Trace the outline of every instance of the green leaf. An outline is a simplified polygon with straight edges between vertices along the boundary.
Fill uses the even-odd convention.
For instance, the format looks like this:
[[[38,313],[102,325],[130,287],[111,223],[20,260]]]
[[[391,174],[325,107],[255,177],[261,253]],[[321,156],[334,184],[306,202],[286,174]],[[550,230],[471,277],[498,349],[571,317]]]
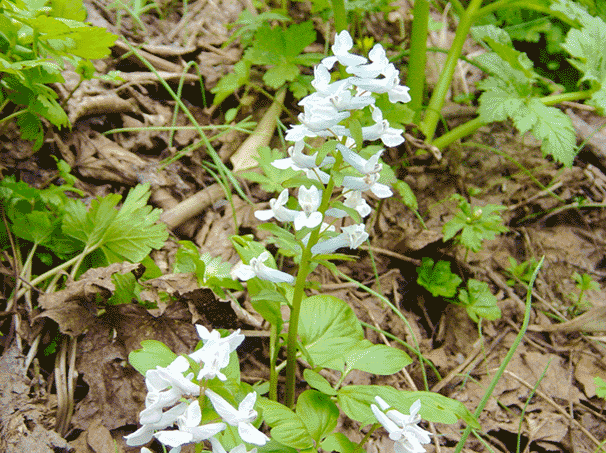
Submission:
[[[415,194],[407,183],[401,180],[397,180],[393,186],[395,190],[399,193],[403,203],[406,206],[413,210],[418,210],[418,203]]]
[[[306,298],[302,302],[299,323],[299,333],[302,343],[306,348],[313,359],[315,365],[343,371],[345,354],[356,346],[363,337],[363,330],[355,314],[349,305],[336,297],[327,295],[316,295]]]
[[[250,69],[250,63],[244,60],[242,60],[234,65],[233,71],[228,73],[220,79],[216,86],[211,89],[211,93],[215,94],[213,101],[213,105],[217,105],[244,85],[248,84]]]
[[[467,283],[467,290],[461,289],[459,293],[459,301],[465,307],[470,318],[475,322],[479,322],[479,318],[483,318],[492,321],[501,318],[501,312],[497,304],[497,300],[490,290],[487,283],[479,281],[471,278]]]
[[[508,231],[508,228],[503,225],[503,221],[497,211],[507,209],[503,206],[490,204],[483,207],[476,207],[472,209],[471,205],[464,198],[459,195],[453,195],[451,198],[459,201],[459,212],[443,226],[443,241],[445,242],[453,238],[456,234],[460,232],[458,240],[464,247],[476,252],[481,249],[483,240],[494,238],[496,234]]]
[[[309,434],[315,441],[317,445],[323,437],[331,433],[336,427],[339,415],[339,410],[334,402],[326,395],[315,390],[306,390],[298,397],[296,407],[296,412],[305,425]]]
[[[378,375],[390,375],[399,372],[406,366],[412,363],[412,359],[403,351],[399,349],[385,345],[376,345],[365,339],[359,342],[356,346],[345,354],[345,361],[348,368],[355,369]]]
[[[594,382],[596,386],[596,395],[601,398],[606,398],[606,382],[601,378],[596,376],[595,378],[594,376]]]
[[[148,370],[153,369],[157,366],[166,367],[172,363],[178,356],[169,348],[160,341],[152,340],[143,340],[141,343],[142,348],[129,353],[129,362],[140,374],[144,375]]]
[[[318,61],[317,57],[311,57],[301,58],[299,55],[305,47],[315,41],[316,35],[312,21],[306,21],[299,24],[292,24],[286,30],[279,26],[272,28],[266,23],[259,27],[255,35],[253,46],[245,52],[243,59],[253,64],[271,66],[263,76],[264,82],[272,88],[277,89],[288,81],[295,81],[300,73],[298,64],[311,66]]]
[[[371,403],[376,405],[375,397],[380,396],[395,409],[404,414],[408,414],[410,407],[417,399],[421,400],[420,416],[424,419],[432,422],[450,424],[456,423],[460,418],[474,428],[480,429],[480,426],[468,409],[461,403],[434,392],[418,391],[400,391],[390,386],[364,385],[348,385],[338,390],[337,402],[342,411],[350,418],[359,422],[363,425],[378,423],[370,408]]]
[[[334,390],[328,381],[324,377],[312,370],[306,368],[303,372],[304,378],[310,386],[320,391],[325,394],[333,396],[337,394],[336,390]]]
[[[15,235],[32,242],[37,245],[44,244],[54,232],[56,224],[50,212],[33,211],[15,219],[13,231]]]
[[[262,408],[264,421],[271,427],[271,438],[282,444],[291,447],[299,449],[305,449],[313,447],[313,440],[304,423],[300,416],[281,404],[270,400],[266,398],[259,398],[258,405]]]
[[[320,444],[321,448],[325,451],[336,451],[340,453],[352,453],[357,446],[358,445],[351,441],[342,433],[332,433]]]
[[[450,267],[450,262],[441,260],[434,266],[434,260],[423,256],[421,266],[416,269],[418,276],[417,283],[432,293],[433,296],[438,297],[440,296],[450,298],[456,296],[456,290],[462,280],[459,276],[451,272]]]
[[[139,185],[130,191],[120,210],[115,209],[122,196],[114,194],[93,200],[88,211],[82,204],[74,201],[65,206],[67,213],[64,220],[63,229],[66,234],[80,240],[85,243],[89,252],[100,248],[109,263],[122,261],[139,262],[149,254],[152,249],[161,249],[168,237],[168,233],[164,224],[157,223],[161,211],[145,204],[150,196],[149,185]]]
[[[266,146],[258,149],[258,157],[254,157],[258,162],[262,170],[262,174],[254,172],[245,172],[240,175],[254,182],[261,184],[261,188],[265,191],[270,193],[281,192],[284,188],[282,184],[287,180],[299,174],[290,168],[283,170],[273,167],[272,162],[278,159],[284,158],[284,153],[276,149],[272,149]]]

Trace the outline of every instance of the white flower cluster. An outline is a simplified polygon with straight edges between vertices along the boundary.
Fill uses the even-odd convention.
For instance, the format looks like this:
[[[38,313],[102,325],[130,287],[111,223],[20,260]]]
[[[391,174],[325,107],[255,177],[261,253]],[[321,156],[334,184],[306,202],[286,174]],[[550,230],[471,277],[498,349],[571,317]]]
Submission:
[[[376,106],[374,94],[386,93],[391,103],[411,101],[408,87],[400,85],[399,72],[388,60],[382,45],[376,44],[369,53],[370,62],[364,57],[349,53],[353,46],[352,38],[346,30],[336,35],[332,49],[334,56],[326,57],[314,70],[312,86],[317,90],[299,102],[305,111],[299,115],[300,124],[292,126],[286,133],[286,139],[295,143],[288,150],[289,157],[271,162],[278,169],[291,169],[304,172],[307,178],[327,184],[331,176],[321,169],[333,165],[337,160],[329,155],[317,164],[317,154],[309,155],[304,153],[306,137],[330,137],[341,141],[335,147],[345,163],[358,172],[361,176],[345,176],[342,181],[344,205],[355,210],[364,218],[370,214],[371,209],[361,194],[369,190],[378,198],[386,198],[392,195],[391,189],[378,181],[382,166],[379,160],[383,150],[366,160],[352,149],[355,144],[352,131],[340,123],[350,117],[352,110],[370,109],[374,124],[361,128],[362,138],[366,141],[381,140],[385,146],[397,146],[404,141],[401,130],[393,128],[383,117],[383,112]],[[264,221],[274,218],[282,222],[293,222],[296,231],[306,228],[315,228],[322,224],[322,233],[335,231],[334,226],[323,223],[324,215],[318,211],[321,205],[322,193],[314,184],[310,188],[301,185],[298,190],[298,204],[302,210],[294,210],[286,207],[289,197],[288,189],[284,189],[278,197],[270,201],[270,209],[254,212],[257,218]],[[341,227],[340,233],[328,233],[329,238],[315,244],[311,250],[313,254],[331,253],[342,247],[358,248],[369,236],[363,224]],[[270,256],[265,252],[258,257],[251,260],[249,265],[241,264],[234,269],[233,275],[243,280],[255,277],[275,282],[294,283],[294,277],[263,264]],[[345,71],[353,76],[332,83],[330,71],[337,61],[345,67]],[[344,210],[330,206],[324,214],[333,218],[344,218],[349,214]],[[307,245],[309,235],[302,240]]]
[[[188,360],[180,355],[167,367],[157,367],[146,372],[145,381],[148,392],[145,401],[146,408],[140,413],[141,428],[125,437],[127,445],[132,446],[145,445],[154,437],[164,445],[171,447],[170,453],[180,453],[182,445],[209,440],[213,447],[213,453],[226,453],[214,436],[228,426],[222,422],[201,424],[202,416],[198,398],[201,394],[200,384],[193,382],[194,373],[182,374],[190,368]],[[197,363],[202,367],[197,377],[198,382],[216,377],[224,382],[228,378],[220,371],[229,364],[229,355],[245,340],[239,330],[222,339],[218,331],[209,332],[204,326],[196,325],[197,332],[205,344],[198,350],[188,356]],[[257,394],[253,392],[247,395],[236,409],[220,396],[208,388],[204,393],[208,398],[216,411],[227,424],[237,427],[239,435],[244,441],[257,445],[263,445],[270,439],[252,425],[258,414],[254,409]],[[246,446],[242,445],[233,449],[232,453],[246,453]],[[176,424],[178,429],[167,429]],[[149,449],[143,448],[141,453],[146,453]]]
[[[421,407],[420,400],[415,401],[410,408],[410,415],[405,415],[394,409],[389,409],[390,407],[381,397],[377,396],[375,398],[381,409],[372,403],[371,410],[377,419],[385,428],[389,434],[389,438],[394,441],[394,453],[422,453],[426,451],[422,445],[430,442],[430,433],[417,426],[421,419],[418,413]]]

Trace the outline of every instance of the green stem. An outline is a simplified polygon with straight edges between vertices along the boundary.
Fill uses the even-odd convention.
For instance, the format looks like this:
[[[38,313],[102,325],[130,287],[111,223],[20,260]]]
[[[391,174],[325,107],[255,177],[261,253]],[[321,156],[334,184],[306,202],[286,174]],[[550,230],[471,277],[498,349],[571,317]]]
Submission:
[[[420,129],[425,135],[428,142],[432,142],[448,90],[450,87],[455,68],[459,57],[461,55],[464,44],[474,20],[475,14],[482,4],[482,0],[471,0],[467,9],[462,17],[456,32],[454,40],[438,82],[430,100],[426,115],[420,125]]]
[[[286,406],[290,408],[294,408],[295,398],[295,380],[296,362],[297,344],[298,324],[300,313],[300,309],[304,294],[305,285],[310,269],[312,255],[311,248],[317,243],[321,228],[320,224],[311,234],[310,238],[302,253],[300,264],[295,284],[289,321],[287,347],[286,384]],[[323,192],[322,199],[319,212],[323,213],[327,210],[334,187],[335,183],[332,177]],[[339,169],[343,161],[341,154],[338,152],[333,169]]]
[[[545,257],[543,256],[534,271],[527,288],[527,293],[524,318],[523,323],[518,334],[515,339],[508,352],[492,380],[481,401],[475,411],[474,415],[477,419],[482,412],[485,406],[491,397],[497,384],[515,353],[521,341],[524,336],[529,323],[531,310],[532,290],[533,284],[544,261]],[[455,449],[455,453],[461,453],[467,438],[473,429],[468,425]]]
[[[374,423],[368,432],[355,448],[353,449],[351,453],[356,453],[360,451],[363,446],[368,440],[375,430],[382,426],[378,423]]]
[[[412,99],[409,105],[411,109],[415,112],[414,121],[417,125],[421,118],[421,110],[423,99],[425,84],[426,54],[429,11],[429,4],[428,0],[418,0],[414,2],[412,31],[410,48],[409,69],[407,77],[407,83],[410,88],[410,95]]]
[[[334,17],[335,28],[337,33],[339,33],[344,30],[347,30],[347,16],[344,4],[344,0],[332,0],[332,4]]]
[[[464,137],[470,135],[486,123],[478,117],[453,129],[432,141],[431,144],[441,150],[442,150],[451,143]],[[580,91],[555,95],[546,96],[540,99],[543,104],[547,106],[552,106],[565,101],[576,101],[586,99],[591,96],[593,92],[589,90]]]
[[[278,374],[276,369],[277,355],[277,344],[278,336],[277,327],[275,324],[271,324],[270,333],[270,343],[269,347],[270,365],[270,381],[269,398],[273,401],[277,401],[277,394]]]
[[[521,9],[533,10],[548,15],[553,16],[572,27],[577,29],[578,25],[574,20],[572,20],[564,14],[558,14],[548,7],[529,1],[524,0],[522,1],[499,0],[477,10],[473,19],[478,19],[494,12],[500,9],[509,9],[514,10],[517,12]]]

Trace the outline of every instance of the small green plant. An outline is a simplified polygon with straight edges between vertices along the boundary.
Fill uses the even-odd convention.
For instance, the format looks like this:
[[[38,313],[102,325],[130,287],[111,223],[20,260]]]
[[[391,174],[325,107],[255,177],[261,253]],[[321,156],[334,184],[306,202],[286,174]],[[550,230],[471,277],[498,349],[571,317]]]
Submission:
[[[126,12],[143,32],[143,33],[147,33],[147,29],[141,18],[141,16],[151,10],[155,10],[162,19],[163,15],[159,6],[155,1],[145,0],[115,0],[107,6],[109,9],[117,10],[118,17],[117,26],[120,27],[122,17],[124,14],[122,11]]]
[[[462,279],[451,271],[449,262],[441,260],[434,264],[434,260],[426,257],[423,257],[421,266],[416,270],[418,275],[417,283],[431,292],[433,296],[441,296],[447,299],[452,303],[465,307],[470,318],[477,324],[481,318],[493,321],[500,318],[501,314],[500,310],[497,305],[497,300],[490,290],[487,283],[472,279],[467,282],[467,289],[459,289],[457,299],[453,299],[457,294],[457,289],[462,281]]]
[[[418,276],[417,283],[427,289],[435,297],[441,296],[447,298],[452,298],[456,295],[456,291],[462,280],[459,276],[451,272],[450,267],[450,262],[440,260],[434,266],[434,260],[423,256],[421,266],[416,269]]]
[[[598,377],[594,377],[594,382],[596,386],[596,395],[601,398],[606,398],[606,383],[602,378]]]
[[[599,290],[600,288],[597,282],[595,282],[591,276],[587,274],[579,274],[578,272],[574,272],[572,276],[574,282],[579,294],[571,293],[567,296],[572,300],[573,305],[569,310],[575,314],[588,310],[592,305],[586,298],[585,292],[591,290]]]
[[[467,283],[467,288],[459,291],[458,303],[466,308],[468,315],[474,322],[478,323],[481,317],[490,321],[501,318],[501,312],[497,304],[497,300],[490,290],[487,283],[473,279],[470,279]]]
[[[296,97],[300,98],[306,95],[310,88],[309,81],[310,77],[301,75],[299,65],[306,66],[313,66],[322,58],[322,54],[308,53],[302,53],[303,49],[316,40],[316,32],[311,21],[306,21],[299,24],[292,24],[287,27],[276,26],[272,27],[266,22],[260,22],[258,18],[254,20],[248,19],[248,14],[244,12],[239,21],[247,25],[239,30],[241,36],[245,37],[254,31],[254,38],[245,52],[242,59],[234,66],[234,71],[223,77],[211,91],[215,96],[213,103],[218,104],[241,87],[249,84],[256,78],[250,73],[253,66],[263,66],[269,68],[262,74],[262,82],[271,89],[277,89],[286,84]],[[265,15],[266,19],[274,17]]]
[[[509,262],[510,266],[506,271],[513,277],[507,280],[507,286],[514,286],[517,282],[521,282],[527,285],[538,263],[534,258],[518,263],[516,259],[512,257],[508,257]]]
[[[509,231],[507,227],[503,225],[503,221],[498,212],[507,209],[503,206],[490,204],[482,207],[472,207],[470,203],[458,194],[453,194],[450,199],[458,201],[459,212],[443,226],[443,238],[444,242],[448,241],[456,236],[456,242],[467,249],[466,258],[469,251],[477,252],[481,249],[483,240],[494,239],[495,235]]]
[[[61,72],[70,64],[83,79],[91,79],[96,71],[89,60],[107,57],[117,37],[103,28],[91,26],[85,23],[86,12],[81,0],[70,1],[64,0],[51,1],[47,0],[0,0],[0,111],[3,115],[0,125],[14,118],[23,139],[34,140],[34,149],[41,148],[44,135],[42,117],[59,128],[69,126],[68,118],[55,92],[48,84],[65,82]]]

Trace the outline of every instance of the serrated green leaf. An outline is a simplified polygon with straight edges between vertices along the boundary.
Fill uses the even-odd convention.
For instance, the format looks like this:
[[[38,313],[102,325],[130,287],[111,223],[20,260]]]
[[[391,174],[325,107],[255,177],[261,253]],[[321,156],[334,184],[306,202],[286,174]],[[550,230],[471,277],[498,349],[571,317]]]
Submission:
[[[394,189],[398,192],[401,198],[403,203],[408,207],[413,210],[418,210],[418,203],[413,191],[407,183],[401,180],[397,180],[394,185]]]
[[[459,276],[451,272],[450,267],[450,262],[441,260],[434,266],[434,260],[427,257],[423,257],[421,266],[416,269],[418,276],[417,283],[429,291],[436,297],[440,296],[450,298],[455,296],[457,288],[462,281]]]
[[[63,229],[66,234],[80,240],[86,244],[88,252],[100,248],[108,262],[120,262],[126,260],[132,262],[139,262],[148,255],[151,249],[160,249],[168,237],[168,233],[165,225],[157,223],[161,211],[145,204],[150,196],[149,185],[139,185],[130,191],[120,210],[114,209],[121,199],[120,195],[112,194],[100,199],[93,200],[88,211],[81,204],[73,202],[66,205],[67,214],[64,220]]]
[[[270,87],[276,90],[287,82],[295,80],[300,73],[300,71],[296,64],[288,62],[281,62],[266,71],[262,78],[265,83]]]
[[[215,98],[213,100],[213,105],[217,105],[244,85],[248,83],[250,70],[250,63],[244,60],[242,60],[234,65],[233,71],[227,74],[220,79],[216,86],[211,89],[211,93],[215,94]]]
[[[459,293],[459,301],[465,307],[470,318],[475,322],[479,322],[479,318],[483,318],[489,320],[495,320],[501,318],[501,312],[497,304],[497,300],[490,290],[487,283],[479,281],[471,278],[467,283],[467,290],[461,289]]]

